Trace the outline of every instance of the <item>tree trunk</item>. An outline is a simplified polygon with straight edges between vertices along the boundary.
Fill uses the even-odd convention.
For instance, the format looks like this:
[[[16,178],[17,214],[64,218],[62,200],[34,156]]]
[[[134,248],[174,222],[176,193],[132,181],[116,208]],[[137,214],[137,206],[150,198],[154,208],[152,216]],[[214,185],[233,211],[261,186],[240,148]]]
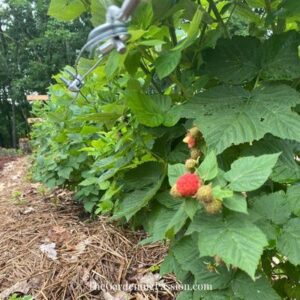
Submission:
[[[17,144],[16,127],[16,111],[15,102],[12,98],[11,102],[12,101],[11,103],[12,107],[12,120],[11,118],[12,123],[11,128],[12,126],[12,144],[13,148],[17,149]]]

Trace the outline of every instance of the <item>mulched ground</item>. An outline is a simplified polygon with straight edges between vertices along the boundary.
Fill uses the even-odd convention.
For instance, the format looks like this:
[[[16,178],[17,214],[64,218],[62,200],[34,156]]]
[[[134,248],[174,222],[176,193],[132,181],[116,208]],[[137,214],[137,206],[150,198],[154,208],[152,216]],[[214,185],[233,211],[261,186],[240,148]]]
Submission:
[[[6,163],[7,164],[9,162],[10,162],[16,159],[16,157],[0,157],[0,172],[2,171]]]
[[[135,299],[139,300],[156,299],[166,300],[175,299],[171,286],[175,283],[175,279],[172,275],[161,278],[152,272],[153,266],[157,266],[163,259],[167,250],[165,245],[157,244],[142,247],[138,245],[139,241],[145,237],[143,232],[133,232],[118,227],[106,218],[92,220],[83,217],[82,209],[72,201],[72,194],[66,191],[58,190],[49,194],[41,184],[31,183],[28,179],[29,162],[25,156],[9,162],[7,158],[0,160],[0,293],[0,299],[7,299],[11,294],[16,293],[33,295],[35,299],[51,299],[55,300],[72,299],[93,299],[116,300]],[[141,290],[124,293],[117,293],[110,288],[112,284],[115,289],[117,284],[130,285],[157,285],[161,287],[147,292]],[[1,169],[5,161],[6,165]]]

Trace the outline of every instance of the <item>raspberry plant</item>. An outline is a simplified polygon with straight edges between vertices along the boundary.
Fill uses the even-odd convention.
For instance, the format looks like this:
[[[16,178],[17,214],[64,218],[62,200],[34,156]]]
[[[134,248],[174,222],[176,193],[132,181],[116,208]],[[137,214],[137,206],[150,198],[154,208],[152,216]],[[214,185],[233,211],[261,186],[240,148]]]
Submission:
[[[131,37],[125,55],[114,52],[90,76],[77,100],[61,83],[59,75],[55,77],[56,83],[49,88],[51,102],[43,107],[36,107],[37,114],[45,121],[35,126],[35,177],[49,186],[64,186],[75,191],[75,198],[84,204],[86,210],[95,214],[110,214],[114,220],[126,221],[135,227],[143,227],[150,235],[143,243],[169,240],[170,251],[160,268],[161,275],[172,271],[185,284],[211,284],[212,291],[182,291],[176,299],[299,299],[300,261],[300,172],[299,164],[300,142],[299,120],[300,104],[300,65],[299,54],[300,36],[298,32],[300,19],[300,5],[298,0],[254,0],[234,1],[153,0],[142,1],[129,26]],[[112,1],[81,1],[51,0],[49,14],[67,22],[85,13],[90,14],[94,26],[104,21],[104,6]],[[196,187],[181,181],[181,192],[175,189],[178,178],[199,178]],[[85,70],[94,62],[81,58],[79,71]]]

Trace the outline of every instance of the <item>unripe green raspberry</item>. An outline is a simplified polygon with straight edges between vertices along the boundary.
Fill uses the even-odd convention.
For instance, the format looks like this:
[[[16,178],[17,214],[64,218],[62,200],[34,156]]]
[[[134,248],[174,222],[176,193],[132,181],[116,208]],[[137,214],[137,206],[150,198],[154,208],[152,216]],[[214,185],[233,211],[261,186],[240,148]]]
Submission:
[[[220,256],[214,256],[214,260],[216,265],[218,266],[224,264],[224,262]]]
[[[187,161],[186,159],[185,166],[188,171],[193,171],[194,169],[197,165],[197,161],[193,159],[188,159]]]
[[[222,203],[221,201],[217,199],[213,199],[213,201],[209,203],[205,203],[204,206],[205,209],[208,214],[212,214],[211,215],[220,213],[222,209]]]
[[[199,188],[195,196],[197,200],[202,202],[205,203],[209,203],[213,202],[214,199],[213,198],[212,187],[210,183],[209,185],[205,185]]]
[[[200,158],[201,156],[201,152],[200,150],[196,148],[192,148],[190,152],[191,156],[192,159],[196,160]]]
[[[201,137],[201,133],[199,129],[196,127],[194,127],[188,130],[192,137],[196,138],[196,139]]]
[[[182,196],[179,192],[177,188],[176,183],[171,189],[170,191],[170,195],[175,198],[181,198]]]

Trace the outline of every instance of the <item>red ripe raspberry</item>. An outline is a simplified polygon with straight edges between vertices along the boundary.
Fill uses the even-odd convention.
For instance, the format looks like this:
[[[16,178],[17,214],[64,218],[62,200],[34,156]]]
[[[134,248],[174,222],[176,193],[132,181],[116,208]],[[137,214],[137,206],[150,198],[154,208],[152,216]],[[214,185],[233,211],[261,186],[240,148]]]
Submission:
[[[189,132],[184,139],[183,142],[187,144],[189,149],[194,148],[196,145],[196,139],[197,138],[193,137]]]
[[[195,147],[196,145],[196,139],[194,137],[190,136],[189,138],[188,145],[189,150],[190,149]]]
[[[176,183],[176,186],[178,191],[183,197],[187,197],[192,196],[196,194],[198,189],[201,185],[202,183],[200,177],[195,174],[188,173],[179,177]]]

